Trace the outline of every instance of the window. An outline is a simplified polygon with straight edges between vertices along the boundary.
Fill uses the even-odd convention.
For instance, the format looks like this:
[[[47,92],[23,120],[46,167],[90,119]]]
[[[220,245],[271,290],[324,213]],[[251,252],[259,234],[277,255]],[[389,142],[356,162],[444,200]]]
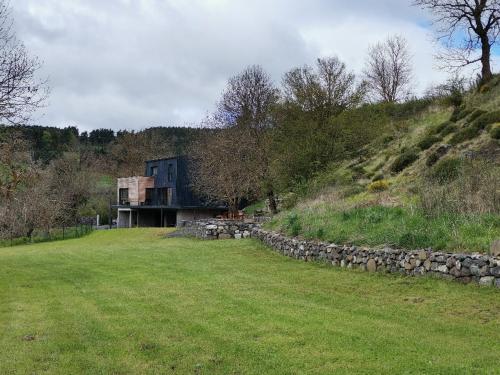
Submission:
[[[169,163],[167,172],[168,182],[172,182],[174,180],[174,176],[175,172],[174,165]]]
[[[157,176],[158,172],[158,167],[156,166],[154,166],[150,168],[150,175],[153,176]]]
[[[173,195],[173,189],[171,188],[162,188],[161,191],[161,204],[164,205],[170,206],[172,205]]]
[[[129,189],[127,188],[120,188],[119,191],[119,204],[122,205],[126,205],[130,204],[129,199]]]
[[[152,188],[146,188],[145,193],[145,205],[152,205],[153,201],[154,189]]]

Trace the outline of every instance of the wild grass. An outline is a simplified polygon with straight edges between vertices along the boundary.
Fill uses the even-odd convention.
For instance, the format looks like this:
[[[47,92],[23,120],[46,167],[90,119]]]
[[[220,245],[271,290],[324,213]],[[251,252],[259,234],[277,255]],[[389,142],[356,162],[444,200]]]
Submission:
[[[487,253],[491,244],[495,239],[500,238],[500,216],[495,214],[473,215],[442,214],[434,217],[428,217],[422,210],[415,208],[377,206],[353,208],[345,210],[325,209],[321,210],[313,209],[298,209],[276,217],[268,224],[269,228],[282,231],[293,236],[300,235],[309,239],[318,239],[340,244],[351,244],[380,247],[389,246],[409,249],[432,248],[436,250],[443,250],[463,252],[482,252]]]
[[[498,373],[500,302],[497,289],[466,286],[428,278],[412,278],[347,271],[319,264],[299,262],[279,255],[251,240],[200,241],[180,238],[165,239],[163,230],[132,229],[95,232],[79,239],[0,249],[0,374],[305,374],[400,373],[411,374],[434,373],[447,374]]]

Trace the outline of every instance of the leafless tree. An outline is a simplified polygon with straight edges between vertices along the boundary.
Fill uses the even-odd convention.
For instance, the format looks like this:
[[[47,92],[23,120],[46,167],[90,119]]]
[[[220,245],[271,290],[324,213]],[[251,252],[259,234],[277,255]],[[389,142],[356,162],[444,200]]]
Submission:
[[[482,82],[487,82],[492,78],[491,59],[491,50],[493,45],[498,42],[500,31],[500,0],[415,0],[414,5],[430,10],[434,17],[434,21],[438,41],[444,43],[445,51],[438,54],[439,60],[445,62],[443,67],[456,70],[475,63],[482,62],[481,74]]]
[[[25,47],[16,37],[13,28],[10,7],[7,0],[0,0],[0,119],[9,123],[16,124],[22,124],[28,122],[34,111],[40,108],[47,95],[48,91],[46,81],[40,80],[35,76],[42,65],[37,58],[30,57]]]
[[[227,86],[218,105],[218,109],[216,115],[217,121],[223,126],[234,126],[236,125],[250,127],[258,130],[268,128],[271,124],[271,119],[270,115],[272,107],[277,102],[279,93],[273,84],[269,75],[258,65],[253,65],[248,67],[241,73],[229,79]]]
[[[194,189],[208,199],[214,201],[226,202],[231,212],[237,211],[242,199],[253,199],[259,196],[260,190],[259,156],[257,150],[255,137],[250,136],[250,129],[243,127],[227,127],[213,130],[209,135],[194,141],[191,153],[192,181]]]
[[[374,100],[386,102],[395,102],[406,99],[410,95],[412,79],[412,59],[406,39],[398,35],[389,37],[386,41],[378,43],[370,47],[367,60],[365,66],[364,73],[368,88]]]
[[[227,152],[233,153],[232,159],[234,164],[240,168],[239,174],[242,181],[242,189],[235,186],[235,190],[248,193],[239,197],[249,199],[256,198],[254,192],[259,191],[268,198],[271,211],[276,212],[276,203],[269,171],[269,154],[268,141],[269,131],[273,125],[273,109],[279,99],[279,90],[274,86],[270,77],[260,66],[255,65],[247,68],[241,73],[229,79],[228,84],[217,107],[217,111],[210,121],[212,127],[231,130],[217,133],[212,142],[221,144],[225,142],[233,142],[225,145],[218,158],[215,152],[212,156],[217,160],[221,160],[228,156]],[[252,181],[253,185],[251,189],[245,182]],[[224,141],[217,138],[224,137],[231,138]],[[231,179],[232,183],[238,184],[237,180]],[[213,166],[220,166],[220,163]]]
[[[331,116],[339,113],[346,109],[356,106],[363,100],[365,92],[365,88],[364,84],[357,84],[355,74],[347,70],[346,65],[336,57],[330,57],[326,58],[317,58],[316,69],[306,65],[303,67],[293,69],[285,74],[283,78],[283,87],[286,101],[298,105],[303,111],[316,113],[322,120],[326,120]]]

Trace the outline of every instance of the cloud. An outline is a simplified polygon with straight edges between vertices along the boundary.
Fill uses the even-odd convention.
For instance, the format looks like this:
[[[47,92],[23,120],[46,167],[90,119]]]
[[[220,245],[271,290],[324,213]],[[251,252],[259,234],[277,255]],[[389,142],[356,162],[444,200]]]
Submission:
[[[250,64],[262,64],[278,85],[284,72],[295,66],[313,63],[317,56],[337,54],[356,72],[361,70],[367,46],[396,32],[407,37],[412,47],[419,86],[421,90],[432,82],[443,79],[444,73],[433,69],[432,46],[422,13],[405,1],[395,0],[380,2],[368,1],[345,2],[338,0],[254,0],[33,0],[16,0],[13,4],[17,33],[32,52],[44,61],[43,74],[49,76],[52,93],[44,114],[36,120],[43,125],[63,126],[75,125],[84,130],[103,127],[118,129],[138,129],[150,126],[175,126],[195,124],[214,108],[227,79]]]

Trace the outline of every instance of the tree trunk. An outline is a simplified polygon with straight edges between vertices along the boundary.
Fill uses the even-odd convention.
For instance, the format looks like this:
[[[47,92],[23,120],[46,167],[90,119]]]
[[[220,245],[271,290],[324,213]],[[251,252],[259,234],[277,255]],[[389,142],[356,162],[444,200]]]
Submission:
[[[277,206],[277,204],[274,193],[271,189],[267,194],[268,200],[269,208],[272,214],[274,215],[278,213]]]
[[[492,79],[493,75],[491,69],[491,60],[490,62],[491,54],[491,47],[489,41],[489,39],[487,35],[481,37],[482,50],[481,61],[482,66],[481,75],[481,83],[483,84],[488,82]]]

